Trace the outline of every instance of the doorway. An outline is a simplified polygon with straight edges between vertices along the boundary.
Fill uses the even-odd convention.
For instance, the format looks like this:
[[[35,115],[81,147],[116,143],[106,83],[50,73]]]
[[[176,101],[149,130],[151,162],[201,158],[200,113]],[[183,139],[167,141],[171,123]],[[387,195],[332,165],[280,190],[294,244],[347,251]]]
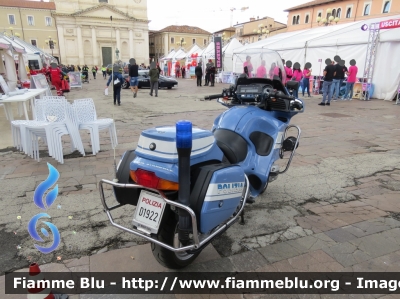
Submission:
[[[112,63],[112,48],[110,47],[102,47],[102,57],[103,65],[106,67],[110,64]]]

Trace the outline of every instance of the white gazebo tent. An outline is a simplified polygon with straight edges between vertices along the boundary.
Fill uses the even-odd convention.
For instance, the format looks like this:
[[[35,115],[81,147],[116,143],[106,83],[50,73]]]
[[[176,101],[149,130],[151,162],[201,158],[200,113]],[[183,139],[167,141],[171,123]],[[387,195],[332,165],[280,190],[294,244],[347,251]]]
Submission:
[[[7,48],[2,47],[1,52],[2,56],[2,60],[4,60],[6,80],[9,87],[11,91],[15,90],[17,85],[18,78],[17,76],[17,72],[15,64],[14,55],[18,55],[20,80],[26,80],[26,73],[25,64],[23,61],[22,55],[25,53],[25,49],[17,44],[11,39],[5,36],[0,36],[1,40],[2,40],[1,44]],[[21,66],[21,61],[23,62]]]
[[[10,42],[12,47],[14,56],[18,56],[17,60],[13,59],[18,63],[18,76],[21,81],[24,81],[28,79],[27,72],[27,65],[26,52],[27,54],[26,48],[22,46],[17,42],[16,37],[10,38],[6,36],[2,37],[9,42]]]
[[[369,31],[361,31],[361,25],[366,24],[375,23],[386,20],[399,18],[400,15],[382,18],[365,20],[356,22],[315,28],[311,29],[280,34],[268,39],[251,44],[245,47],[234,50],[233,67],[235,68],[235,56],[245,49],[271,49],[277,51],[286,61],[290,59],[293,63],[298,62],[303,66],[307,62],[312,63],[312,75],[316,76],[322,73],[321,69],[325,68],[324,60],[338,55],[349,64],[350,59],[355,59],[357,63],[358,71],[357,77],[363,77],[365,64]],[[400,81],[400,74],[397,66],[400,65],[400,55],[392,55],[400,52],[400,28],[381,30],[379,34],[379,42],[377,48],[374,74],[372,82],[375,88],[372,96],[378,98],[388,100],[392,100]],[[322,63],[318,61],[322,59]]]
[[[224,46],[222,50],[223,58],[223,62],[222,67],[223,65],[223,71],[230,71],[230,73],[233,69],[232,60],[233,56],[233,52],[234,50],[243,46],[239,41],[238,39],[234,38],[228,43],[228,44]]]
[[[163,71],[164,71],[164,66],[169,63],[168,62],[168,61],[172,61],[172,57],[176,54],[176,52],[173,48],[166,56],[160,59],[160,61],[162,65],[160,66]],[[164,73],[165,77],[167,74]],[[172,73],[172,70],[171,71]]]
[[[181,48],[175,52],[175,53],[172,58],[172,63],[171,76],[175,76],[175,65],[176,61],[178,61],[184,59],[186,56],[186,52]]]
[[[30,54],[36,54],[40,56],[43,64],[49,65],[53,62],[58,63],[57,59],[52,56],[41,49],[30,44],[19,38],[15,37],[14,36],[14,41],[20,45],[20,46],[24,47],[27,53]]]

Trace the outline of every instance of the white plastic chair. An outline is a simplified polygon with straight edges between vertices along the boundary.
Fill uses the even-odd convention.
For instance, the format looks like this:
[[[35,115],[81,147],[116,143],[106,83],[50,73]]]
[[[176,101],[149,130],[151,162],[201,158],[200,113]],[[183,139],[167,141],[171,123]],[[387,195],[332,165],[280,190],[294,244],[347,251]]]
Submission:
[[[24,149],[25,137],[21,136],[20,124],[24,124],[29,122],[29,120],[15,120],[11,122],[12,135],[13,139],[13,144],[18,150],[23,151]],[[44,99],[35,99],[35,106],[36,114],[35,112],[36,117],[34,121],[46,123],[46,120],[44,116],[44,108],[46,97],[42,98]],[[65,101],[65,97],[58,97],[64,99]]]
[[[92,99],[88,98],[86,99],[80,99],[74,101],[73,106],[78,122],[78,126],[79,130],[86,129],[84,130],[89,130],[91,138],[92,149],[93,155],[96,155],[100,150],[99,131],[102,130],[108,129],[113,149],[118,145],[115,124],[114,120],[109,118],[97,119],[97,115],[94,103]]]
[[[26,139],[24,152],[33,158],[39,161],[39,154],[38,139],[45,136],[47,143],[50,155],[63,165],[64,160],[63,157],[63,148],[61,139],[63,135],[70,135],[71,139],[71,152],[78,149],[82,155],[85,155],[83,146],[76,123],[74,124],[71,105],[65,99],[52,97],[44,100],[43,114],[47,121],[31,121],[21,124],[21,137]]]

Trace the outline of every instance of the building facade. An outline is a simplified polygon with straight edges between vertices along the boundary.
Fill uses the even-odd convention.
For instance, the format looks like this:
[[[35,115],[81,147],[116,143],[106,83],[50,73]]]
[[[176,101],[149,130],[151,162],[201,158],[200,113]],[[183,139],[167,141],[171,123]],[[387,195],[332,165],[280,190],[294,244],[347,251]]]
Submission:
[[[55,3],[51,2],[45,2],[21,0],[0,0],[0,29],[5,34],[9,36],[16,36],[48,53],[58,59],[60,58],[56,23],[52,15],[56,9]]]
[[[130,58],[135,58],[138,64],[143,63],[148,64],[149,60],[149,50],[147,8],[147,0],[55,0],[56,10],[52,15],[56,21],[60,50],[61,62],[64,64],[106,66],[114,61],[121,60],[124,62],[128,62]]]
[[[182,48],[186,51],[192,47],[195,44],[202,48],[206,47],[211,40],[212,34],[200,28],[186,25],[180,26],[176,25],[172,25],[158,31],[153,31],[149,33],[149,40],[150,56],[155,58],[157,60],[163,56],[167,55],[172,49],[176,50]]]
[[[320,26],[324,26],[352,22],[393,15],[400,14],[400,0],[316,0],[287,9],[288,17],[287,30],[292,31],[313,28]]]
[[[234,25],[234,27],[236,30],[236,36],[241,43],[252,43],[265,38],[281,33],[286,32],[286,24],[281,23],[276,21],[273,18],[267,17],[260,18],[259,17],[255,18],[250,18],[250,21]]]
[[[230,27],[228,28],[227,28],[214,32],[214,37],[221,37],[223,45],[227,44],[232,38],[236,37],[236,28],[234,27]]]

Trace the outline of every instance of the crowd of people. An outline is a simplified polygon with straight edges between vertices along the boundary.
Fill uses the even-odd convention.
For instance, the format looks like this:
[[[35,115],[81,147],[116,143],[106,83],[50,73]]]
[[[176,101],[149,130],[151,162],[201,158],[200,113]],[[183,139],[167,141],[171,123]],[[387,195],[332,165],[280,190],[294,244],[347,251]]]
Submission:
[[[326,59],[326,66],[322,77],[323,81],[322,87],[323,95],[323,101],[318,105],[325,106],[325,105],[329,106],[331,101],[344,100],[351,100],[353,96],[353,89],[358,70],[354,59],[349,62],[351,66],[347,68],[344,61],[339,56],[335,56],[334,60]],[[298,82],[297,88],[292,89],[294,97],[298,98],[298,92],[301,86],[303,98],[307,92],[308,97],[311,97],[310,86],[310,79],[312,75],[311,63],[307,62],[302,70],[300,63],[297,62],[292,65],[292,61],[281,60],[284,66],[284,70],[286,75],[286,80],[282,75],[282,69],[274,61],[271,65],[268,71],[266,67],[266,61],[262,60],[260,65],[255,71],[251,61],[251,57],[247,55],[246,60],[243,64],[243,73],[250,78],[255,77],[262,78],[277,79],[283,81],[284,86],[288,86],[288,82],[293,81]],[[340,96],[340,91],[342,84],[346,79],[346,90],[342,98]]]

